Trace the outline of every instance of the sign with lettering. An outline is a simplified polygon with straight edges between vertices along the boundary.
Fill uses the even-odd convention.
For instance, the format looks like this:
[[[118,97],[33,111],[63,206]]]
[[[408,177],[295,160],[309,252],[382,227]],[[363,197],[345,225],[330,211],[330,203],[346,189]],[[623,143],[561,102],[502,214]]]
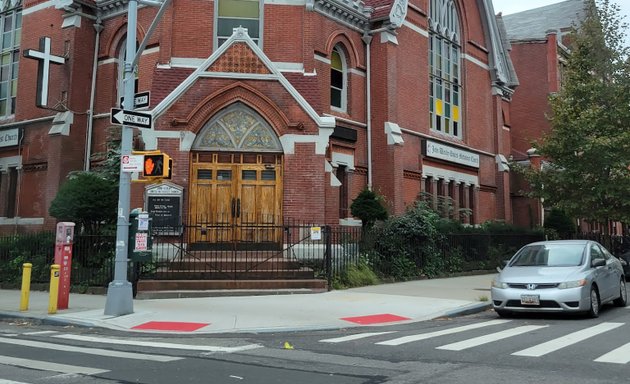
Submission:
[[[149,214],[152,220],[152,229],[159,234],[165,234],[174,235],[181,234],[182,230],[182,212],[183,188],[170,183],[160,183],[162,184],[151,185],[146,187],[146,210]]]
[[[311,240],[321,240],[322,238],[321,231],[321,227],[312,227],[310,228],[311,234]]]
[[[135,234],[135,237],[134,252],[143,251],[147,251],[148,249],[148,233],[144,232],[139,232]]]
[[[117,125],[124,125],[136,127],[141,128],[152,129],[152,115],[147,112],[139,112],[127,110],[124,110],[116,108],[112,108],[110,112],[110,123]]]
[[[422,145],[422,152],[425,156],[443,160],[460,164],[476,168],[479,168],[480,164],[480,156],[476,153],[440,143],[430,140],[423,140]]]
[[[21,141],[23,132],[21,128],[12,128],[14,129],[0,130],[0,147],[4,147],[15,146],[19,145],[20,141]]]
[[[121,155],[121,172],[142,172],[143,168],[143,164],[144,156],[142,155]]]

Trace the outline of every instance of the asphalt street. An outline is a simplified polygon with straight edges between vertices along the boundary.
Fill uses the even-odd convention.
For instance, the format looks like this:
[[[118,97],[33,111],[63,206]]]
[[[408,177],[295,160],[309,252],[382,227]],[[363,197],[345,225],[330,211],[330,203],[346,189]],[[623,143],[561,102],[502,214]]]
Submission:
[[[561,315],[532,315],[501,319],[491,310],[472,315],[453,318],[445,317],[423,322],[331,330],[268,333],[205,335],[180,335],[132,334],[108,329],[45,325],[29,320],[13,319],[0,323],[0,384],[69,383],[245,383],[382,383],[399,384],[422,383],[537,383],[546,382],[579,384],[627,382],[630,364],[630,308],[606,306],[598,319]]]

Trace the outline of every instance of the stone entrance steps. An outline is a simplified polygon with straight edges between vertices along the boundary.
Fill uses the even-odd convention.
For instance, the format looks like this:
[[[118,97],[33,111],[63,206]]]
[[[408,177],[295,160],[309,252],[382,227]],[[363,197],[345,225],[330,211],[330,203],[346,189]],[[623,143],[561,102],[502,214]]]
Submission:
[[[281,252],[262,251],[258,252],[248,251],[194,251],[179,259],[160,266],[150,279],[139,279],[137,286],[137,298],[215,296],[219,293],[225,295],[229,290],[236,294],[243,292],[247,294],[273,294],[303,292],[319,292],[327,290],[327,280],[315,278],[314,270],[303,265],[298,261],[284,258]]]

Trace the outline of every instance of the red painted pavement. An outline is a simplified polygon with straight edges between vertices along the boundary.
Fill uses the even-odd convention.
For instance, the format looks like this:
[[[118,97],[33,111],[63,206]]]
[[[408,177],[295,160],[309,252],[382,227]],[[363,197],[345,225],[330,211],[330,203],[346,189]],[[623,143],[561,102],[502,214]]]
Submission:
[[[208,323],[203,323],[181,322],[171,322],[152,321],[145,323],[141,324],[134,327],[131,329],[144,330],[151,330],[170,331],[191,332],[200,329],[210,324]]]
[[[354,317],[340,318],[342,320],[359,324],[364,325],[383,323],[396,322],[400,321],[411,320],[410,318],[403,317],[391,314],[376,314],[378,315],[373,315]]]

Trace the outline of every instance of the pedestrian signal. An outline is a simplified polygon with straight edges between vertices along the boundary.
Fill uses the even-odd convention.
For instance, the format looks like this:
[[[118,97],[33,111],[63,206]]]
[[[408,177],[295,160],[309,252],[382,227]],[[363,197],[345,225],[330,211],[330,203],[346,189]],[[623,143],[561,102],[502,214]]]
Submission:
[[[170,176],[170,171],[171,161],[168,155],[162,153],[158,154],[144,155],[143,168],[143,176],[147,178],[166,178]]]

